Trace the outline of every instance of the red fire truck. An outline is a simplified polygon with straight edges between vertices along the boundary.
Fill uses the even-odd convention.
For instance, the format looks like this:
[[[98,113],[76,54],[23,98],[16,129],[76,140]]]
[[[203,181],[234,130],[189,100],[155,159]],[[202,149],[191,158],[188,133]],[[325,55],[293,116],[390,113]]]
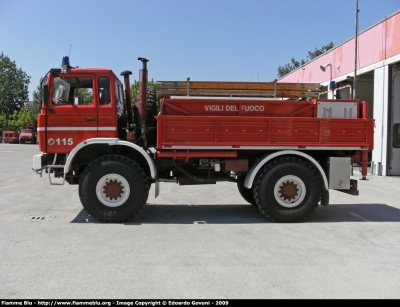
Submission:
[[[270,82],[219,82],[181,81],[157,81],[157,92],[148,87],[147,59],[139,58],[142,64],[139,74],[139,92],[136,104],[132,107],[129,76],[133,73],[129,71],[122,72],[124,83],[109,69],[71,68],[68,57],[64,57],[60,69],[51,69],[42,80],[41,88],[42,110],[38,117],[39,154],[33,157],[33,170],[40,174],[48,173],[50,184],[56,184],[51,174],[63,182],[78,185],[81,203],[89,214],[100,221],[117,223],[131,221],[146,204],[151,184],[155,185],[156,198],[159,193],[159,182],[175,182],[181,185],[198,184],[214,184],[221,181],[232,182],[246,201],[257,207],[270,219],[277,222],[298,222],[309,216],[320,205],[329,205],[329,190],[334,189],[358,196],[357,180],[352,178],[352,168],[355,163],[361,166],[362,180],[367,176],[368,153],[373,149],[373,119],[368,118],[367,103],[352,99],[342,100],[318,99],[319,84],[301,84]],[[160,100],[157,108],[156,95]]]
[[[26,143],[27,142],[32,144],[36,144],[37,142],[35,130],[33,126],[29,124],[28,124],[24,126],[19,136],[19,143],[22,144]]]

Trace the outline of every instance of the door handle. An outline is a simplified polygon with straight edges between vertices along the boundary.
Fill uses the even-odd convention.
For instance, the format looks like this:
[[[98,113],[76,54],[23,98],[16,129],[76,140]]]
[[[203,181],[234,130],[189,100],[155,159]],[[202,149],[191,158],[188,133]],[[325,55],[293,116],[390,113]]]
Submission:
[[[85,120],[89,122],[93,121],[97,121],[97,118],[85,118]]]

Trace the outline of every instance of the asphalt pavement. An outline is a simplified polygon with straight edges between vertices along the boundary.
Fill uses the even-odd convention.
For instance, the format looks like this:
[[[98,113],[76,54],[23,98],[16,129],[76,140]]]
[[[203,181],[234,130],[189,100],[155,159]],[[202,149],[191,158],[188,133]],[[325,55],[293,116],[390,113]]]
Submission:
[[[358,183],[359,197],[331,190],[329,207],[319,206],[310,218],[300,223],[285,224],[270,221],[259,210],[242,199],[235,184],[226,182],[213,185],[181,186],[175,183],[161,183],[160,196],[154,199],[154,186],[150,192],[148,203],[134,222],[123,224],[103,224],[90,217],[80,204],[77,185],[50,185],[47,175],[42,178],[31,170],[32,156],[39,153],[38,145],[24,144],[0,144],[0,299],[267,299],[400,299],[400,178],[369,175]],[[362,179],[358,169],[354,169],[354,179]]]

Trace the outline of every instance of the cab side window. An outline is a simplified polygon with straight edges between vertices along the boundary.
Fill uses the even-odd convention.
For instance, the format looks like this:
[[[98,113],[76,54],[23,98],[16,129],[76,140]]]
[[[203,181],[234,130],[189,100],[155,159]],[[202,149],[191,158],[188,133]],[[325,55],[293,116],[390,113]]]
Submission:
[[[108,77],[100,77],[98,81],[99,87],[99,95],[98,100],[99,98],[100,105],[105,105],[110,104],[111,101],[110,96],[110,81]]]
[[[92,78],[88,77],[69,77],[57,77],[54,79],[53,94],[53,103],[56,105],[74,104],[79,105],[89,105],[93,104],[93,82]]]
[[[78,104],[79,105],[89,105],[93,104],[93,89],[92,87],[88,88],[84,87],[86,88],[73,88],[73,96],[74,102],[77,98]]]

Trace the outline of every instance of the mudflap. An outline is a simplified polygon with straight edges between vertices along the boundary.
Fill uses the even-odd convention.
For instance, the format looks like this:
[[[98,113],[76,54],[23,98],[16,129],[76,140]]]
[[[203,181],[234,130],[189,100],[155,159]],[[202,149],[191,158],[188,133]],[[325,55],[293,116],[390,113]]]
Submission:
[[[156,180],[155,185],[155,197],[156,199],[159,195],[160,189],[159,182],[160,181]]]
[[[329,190],[325,189],[322,190],[321,199],[321,205],[326,206],[330,205],[329,204]]]

